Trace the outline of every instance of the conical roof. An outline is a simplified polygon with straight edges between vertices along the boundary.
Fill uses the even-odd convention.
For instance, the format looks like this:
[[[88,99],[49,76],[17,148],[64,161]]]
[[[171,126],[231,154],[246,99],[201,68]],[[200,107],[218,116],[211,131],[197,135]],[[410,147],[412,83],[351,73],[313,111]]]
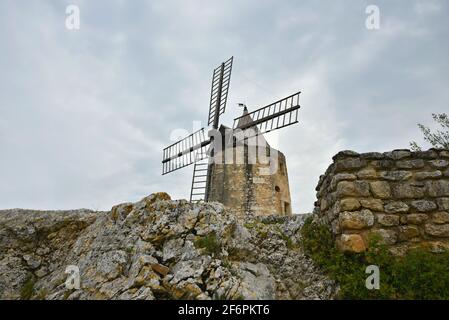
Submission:
[[[243,113],[239,120],[237,124],[237,129],[247,125],[252,122],[253,122],[253,120],[248,111],[246,106],[245,105],[243,112]],[[268,147],[269,145],[265,138],[256,125],[244,129],[244,131],[249,130],[253,130],[254,133],[250,135],[253,136],[259,136],[258,139],[258,143],[263,143],[264,141]]]

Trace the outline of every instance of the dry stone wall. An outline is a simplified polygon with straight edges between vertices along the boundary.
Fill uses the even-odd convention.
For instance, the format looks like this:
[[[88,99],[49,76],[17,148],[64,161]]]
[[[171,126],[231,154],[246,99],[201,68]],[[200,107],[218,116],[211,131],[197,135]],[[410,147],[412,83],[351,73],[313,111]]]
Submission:
[[[333,157],[334,161],[320,178],[317,188],[317,200],[315,204],[315,219],[325,223],[330,227],[342,251],[362,252],[366,250],[373,234],[382,242],[390,246],[393,253],[402,254],[412,247],[421,246],[426,247],[435,252],[449,249],[449,150],[431,149],[427,151],[412,152],[408,150],[398,150],[382,153],[365,153],[361,154],[351,151],[342,151]]]

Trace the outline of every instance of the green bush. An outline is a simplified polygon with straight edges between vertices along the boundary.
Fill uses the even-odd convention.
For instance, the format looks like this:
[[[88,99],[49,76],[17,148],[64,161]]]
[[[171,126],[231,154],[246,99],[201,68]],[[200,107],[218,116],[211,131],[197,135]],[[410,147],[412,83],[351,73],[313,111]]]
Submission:
[[[209,234],[198,238],[195,242],[195,247],[200,248],[204,248],[208,254],[212,255],[216,255],[220,254],[221,250],[221,246],[219,242],[216,237],[216,233],[211,233]]]
[[[386,246],[380,244],[377,238],[370,239],[369,249],[365,252],[358,254],[341,252],[337,249],[331,233],[326,226],[313,223],[310,217],[305,223],[301,231],[303,249],[306,254],[332,278],[340,284],[339,298],[344,299],[449,299],[449,252],[436,254],[424,249],[418,249],[410,250],[403,258],[391,255]],[[366,267],[370,265],[377,265],[380,270],[380,290],[368,290],[365,286],[366,278],[370,275],[365,273]]]
[[[25,282],[20,291],[20,296],[22,300],[30,300],[33,296],[35,292],[34,288],[35,282],[35,278],[30,274],[29,274],[26,281]]]

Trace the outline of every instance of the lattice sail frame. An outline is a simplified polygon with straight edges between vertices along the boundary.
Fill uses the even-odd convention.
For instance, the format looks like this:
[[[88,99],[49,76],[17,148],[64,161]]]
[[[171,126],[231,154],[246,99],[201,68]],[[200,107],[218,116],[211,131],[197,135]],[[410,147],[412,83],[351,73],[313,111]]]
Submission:
[[[252,127],[257,126],[258,130],[257,134],[262,134],[298,123],[298,112],[300,107],[299,100],[300,91],[266,106],[234,119],[233,129],[239,129],[244,130]]]
[[[183,139],[169,146],[163,150],[162,173],[163,175],[187,166],[197,161],[207,158],[208,146],[211,142],[210,139],[206,139],[204,128],[202,128]]]
[[[232,57],[223,63],[213,71],[212,83],[211,88],[211,95],[209,108],[208,125],[215,124],[219,123],[217,118],[225,112],[231,77],[233,61],[233,57]],[[219,113],[216,115],[217,108]]]

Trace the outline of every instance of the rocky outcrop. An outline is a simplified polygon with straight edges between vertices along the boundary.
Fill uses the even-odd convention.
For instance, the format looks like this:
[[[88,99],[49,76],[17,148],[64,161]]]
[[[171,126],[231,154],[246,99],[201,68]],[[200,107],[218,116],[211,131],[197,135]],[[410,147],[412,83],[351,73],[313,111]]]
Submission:
[[[249,216],[241,219],[218,203],[190,203],[184,200],[172,201],[166,193],[152,194],[137,203],[127,203],[116,206],[109,212],[96,212],[85,210],[47,212],[14,209],[0,212],[0,298],[5,299],[233,299],[329,299],[334,297],[337,289],[335,284],[323,275],[303,253],[299,244],[299,230],[304,220],[304,216],[278,217],[274,216],[262,217]],[[69,265],[79,269],[80,289],[66,285],[69,274],[65,273]],[[430,232],[445,232],[438,229]]]

